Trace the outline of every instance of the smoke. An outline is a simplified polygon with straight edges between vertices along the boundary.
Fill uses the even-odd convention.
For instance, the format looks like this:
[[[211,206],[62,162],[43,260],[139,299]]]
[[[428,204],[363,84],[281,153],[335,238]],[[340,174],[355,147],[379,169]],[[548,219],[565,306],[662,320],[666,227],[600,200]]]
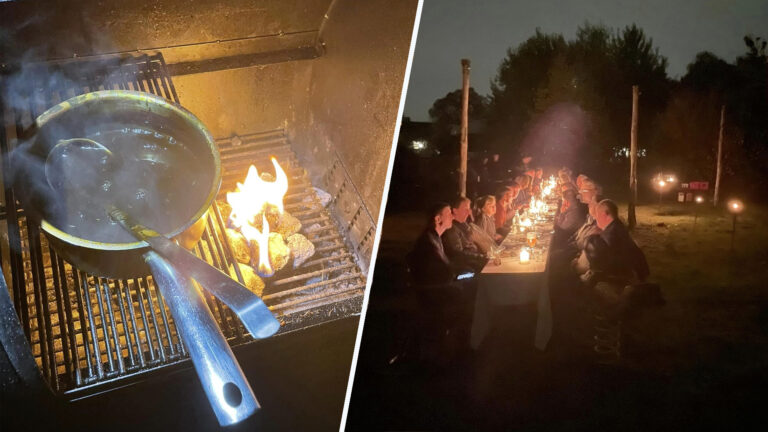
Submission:
[[[521,154],[535,157],[534,165],[539,165],[544,161],[554,167],[561,166],[573,166],[578,160],[578,152],[584,148],[587,143],[589,127],[589,115],[579,106],[572,103],[559,103],[552,106],[534,120],[521,144]]]

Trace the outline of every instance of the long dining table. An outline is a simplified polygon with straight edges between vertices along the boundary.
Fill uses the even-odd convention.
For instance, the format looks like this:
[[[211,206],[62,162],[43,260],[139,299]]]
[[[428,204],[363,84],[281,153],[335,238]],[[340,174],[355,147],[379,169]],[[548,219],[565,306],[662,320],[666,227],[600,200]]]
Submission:
[[[542,350],[546,348],[552,333],[552,315],[548,283],[549,246],[553,235],[554,221],[554,212],[533,221],[533,226],[521,228],[515,224],[500,245],[504,248],[498,255],[501,260],[490,260],[478,276],[478,285],[470,336],[470,344],[473,349],[478,349],[492,328],[494,311],[501,306],[536,304],[536,322],[533,344],[537,349]],[[521,249],[531,250],[526,243],[526,234],[531,231],[535,232],[537,238],[529,262],[521,263]]]

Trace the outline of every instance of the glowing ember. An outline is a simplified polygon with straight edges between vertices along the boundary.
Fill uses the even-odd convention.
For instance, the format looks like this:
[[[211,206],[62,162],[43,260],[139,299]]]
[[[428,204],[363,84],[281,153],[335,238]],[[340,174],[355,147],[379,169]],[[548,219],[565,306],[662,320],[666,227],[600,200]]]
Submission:
[[[250,243],[254,241],[258,242],[259,254],[258,273],[263,276],[270,276],[275,273],[269,261],[268,244],[270,229],[266,216],[268,206],[273,206],[282,215],[284,211],[283,198],[288,189],[288,179],[286,174],[273,156],[271,160],[275,170],[275,181],[267,181],[262,178],[255,166],[251,165],[243,183],[237,183],[237,190],[226,194],[228,202],[232,209],[230,221],[233,226],[239,229]],[[261,231],[257,227],[258,215],[261,215]]]

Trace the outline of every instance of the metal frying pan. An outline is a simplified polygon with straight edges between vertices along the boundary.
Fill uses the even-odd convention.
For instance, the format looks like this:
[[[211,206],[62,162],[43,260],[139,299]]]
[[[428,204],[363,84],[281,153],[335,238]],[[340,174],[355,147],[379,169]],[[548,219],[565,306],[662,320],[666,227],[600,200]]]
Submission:
[[[81,269],[105,277],[125,278],[152,274],[166,301],[188,350],[220,425],[235,424],[254,413],[260,406],[199,291],[164,258],[150,249],[146,241],[138,241],[116,221],[110,219],[105,210],[107,204],[117,204],[123,212],[185,246],[195,245],[202,233],[200,225],[220,186],[221,170],[218,151],[212,138],[201,122],[186,110],[150,94],[125,91],[101,91],[78,96],[51,108],[36,119],[36,134],[13,152],[14,187],[29,217],[36,219],[57,252]],[[279,324],[259,298],[251,294],[237,300],[262,311],[258,322],[247,326],[254,337],[266,337],[278,330]],[[90,182],[95,178],[106,179],[95,186]],[[105,147],[111,157],[103,158],[104,151]]]

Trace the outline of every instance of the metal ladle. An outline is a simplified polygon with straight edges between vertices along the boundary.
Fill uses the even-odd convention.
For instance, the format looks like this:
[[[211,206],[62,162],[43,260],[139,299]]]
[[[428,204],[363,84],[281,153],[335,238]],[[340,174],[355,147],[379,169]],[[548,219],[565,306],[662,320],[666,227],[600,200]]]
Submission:
[[[280,324],[260,298],[239,283],[164,236],[132,220],[127,214],[105,198],[102,207],[113,221],[117,222],[137,239],[146,242],[153,250],[144,254],[144,258],[151,270],[181,333],[204,389],[221,425],[235,424],[251,415],[259,406],[247,381],[222,333],[201,295],[189,281],[189,276],[232,309],[252,336],[257,339],[271,336],[280,329]],[[45,174],[50,185],[56,192],[82,194],[92,192],[96,185],[107,193],[111,185],[110,172],[120,162],[112,151],[94,140],[83,138],[75,138],[59,141],[50,152],[45,163]]]

